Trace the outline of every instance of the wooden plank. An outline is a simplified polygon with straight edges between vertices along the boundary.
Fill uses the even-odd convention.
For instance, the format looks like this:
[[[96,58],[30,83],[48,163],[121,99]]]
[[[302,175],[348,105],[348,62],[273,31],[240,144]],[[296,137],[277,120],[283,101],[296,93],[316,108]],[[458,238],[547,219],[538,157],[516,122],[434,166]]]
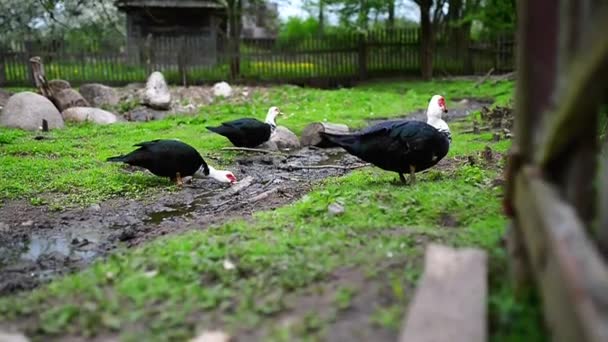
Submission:
[[[425,269],[414,298],[409,307],[403,330],[399,339],[400,342],[479,342],[486,341],[487,335],[486,329],[487,291],[487,257],[485,252],[477,249],[462,249],[458,250],[436,244],[432,244],[427,247],[425,259]]]
[[[535,169],[528,167],[517,176],[515,202],[519,226],[527,242],[526,246],[536,280],[540,288],[543,301],[545,319],[555,341],[572,341],[603,342],[608,341],[608,276],[608,270],[594,244],[586,234],[585,227],[573,208],[562,199],[554,187],[540,179]]]

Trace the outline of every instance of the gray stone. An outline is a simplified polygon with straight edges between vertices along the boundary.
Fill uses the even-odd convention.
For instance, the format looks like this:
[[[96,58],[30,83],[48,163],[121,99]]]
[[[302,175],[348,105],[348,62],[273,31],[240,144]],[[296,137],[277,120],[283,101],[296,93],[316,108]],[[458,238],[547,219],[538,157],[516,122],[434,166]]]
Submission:
[[[299,149],[301,145],[299,140],[297,136],[291,131],[287,128],[283,126],[277,126],[270,138],[270,141],[274,142],[278,149]]]
[[[165,110],[170,108],[171,100],[171,95],[169,89],[162,73],[157,71],[152,73],[149,77],[147,81],[143,99],[143,103],[151,108]]]
[[[95,107],[108,106],[116,106],[119,102],[119,98],[118,94],[114,88],[99,84],[94,83],[92,84],[86,84],[82,85],[79,89],[82,96],[88,101],[90,105]]]
[[[146,121],[159,120],[173,114],[168,111],[163,111],[145,107],[138,107],[130,111],[125,114],[125,119],[129,121],[133,121],[142,122]]]
[[[64,128],[64,122],[62,116],[52,102],[43,96],[30,92],[23,92],[11,96],[0,114],[0,125],[2,126],[34,131],[40,129],[43,119],[48,122],[49,129]]]
[[[74,107],[89,107],[90,105],[79,92],[71,88],[67,88],[69,89],[65,89],[58,91],[60,92],[53,93],[55,100],[56,104],[60,111],[63,111],[69,108]]]
[[[71,107],[62,112],[63,118],[67,121],[82,122],[86,121],[104,125],[114,123],[118,121],[118,117],[112,113],[98,108],[86,107]]]
[[[334,202],[328,206],[328,212],[332,215],[338,216],[339,215],[343,214],[345,210],[343,206],[341,204]]]
[[[0,329],[0,342],[28,342],[30,341],[26,336],[21,333],[15,332],[1,331]]]
[[[72,88],[69,82],[64,80],[58,79],[54,79],[49,81],[48,80],[48,85],[52,92],[55,94],[62,90],[68,89]]]
[[[272,151],[277,151],[278,149],[277,144],[274,142],[269,140],[257,146],[256,148],[262,149],[266,149]]]

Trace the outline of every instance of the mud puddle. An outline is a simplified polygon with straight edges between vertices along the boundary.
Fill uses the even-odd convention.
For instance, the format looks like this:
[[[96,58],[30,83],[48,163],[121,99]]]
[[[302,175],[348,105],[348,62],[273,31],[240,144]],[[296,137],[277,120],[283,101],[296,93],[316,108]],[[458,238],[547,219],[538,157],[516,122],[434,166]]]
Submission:
[[[309,169],[291,168],[312,165],[330,165],[353,166],[362,163],[358,159],[345,153],[340,149],[311,149],[305,148],[290,154],[265,155],[247,154],[237,158],[231,169],[239,178],[239,184],[230,187],[207,180],[195,180],[177,192],[163,192],[152,198],[142,201],[114,199],[86,208],[54,212],[45,207],[33,206],[24,201],[9,201],[0,208],[0,295],[33,288],[53,278],[82,268],[119,247],[131,247],[159,236],[192,229],[201,229],[232,217],[247,216],[255,211],[271,209],[300,198],[318,180],[332,176],[340,176],[350,171],[346,168]]]

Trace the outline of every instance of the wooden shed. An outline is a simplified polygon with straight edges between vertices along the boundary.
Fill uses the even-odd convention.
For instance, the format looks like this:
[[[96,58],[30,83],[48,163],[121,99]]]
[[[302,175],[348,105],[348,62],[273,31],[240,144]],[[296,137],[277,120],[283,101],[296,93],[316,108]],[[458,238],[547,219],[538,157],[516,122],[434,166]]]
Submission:
[[[135,63],[150,62],[149,59],[153,59],[152,63],[177,64],[177,59],[185,57],[183,52],[187,52],[188,63],[209,65],[216,63],[218,46],[218,36],[221,32],[225,32],[226,18],[226,10],[219,0],[117,0],[116,4],[118,8],[126,13],[127,23],[127,46],[126,50],[129,62]]]

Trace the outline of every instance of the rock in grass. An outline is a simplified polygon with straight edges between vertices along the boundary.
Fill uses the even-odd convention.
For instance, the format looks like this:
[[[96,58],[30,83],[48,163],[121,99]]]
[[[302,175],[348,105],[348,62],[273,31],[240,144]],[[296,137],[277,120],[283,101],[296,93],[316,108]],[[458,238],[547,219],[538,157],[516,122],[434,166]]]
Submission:
[[[52,92],[55,94],[62,90],[68,89],[72,88],[69,82],[64,80],[58,79],[54,79],[49,81],[48,80],[48,85]]]
[[[116,106],[119,102],[119,97],[115,89],[104,85],[95,83],[81,85],[79,89],[82,96],[89,102],[91,106],[97,107],[108,106]]]
[[[189,341],[192,342],[228,342],[232,341],[232,339],[229,335],[224,332],[220,331],[204,331]]]
[[[215,84],[214,85],[212,89],[214,97],[223,97],[227,98],[232,96],[233,91],[231,86],[226,82],[219,82]]]
[[[270,138],[271,142],[275,143],[278,149],[299,149],[301,145],[299,140],[297,136],[291,131],[287,128],[283,126],[277,126]]]
[[[170,108],[171,100],[171,95],[167,84],[162,73],[155,71],[149,77],[146,84],[146,88],[144,94],[143,103],[148,106],[155,109],[166,110]]]
[[[40,129],[43,119],[47,121],[49,129],[64,128],[64,122],[62,116],[52,102],[45,97],[31,92],[21,92],[10,97],[6,105],[0,114],[0,126],[16,128],[33,131]]]
[[[0,331],[0,341],[7,342],[29,342],[30,340],[24,335],[20,333]]]
[[[343,214],[345,210],[343,206],[341,204],[334,202],[328,206],[328,212],[332,215],[337,216]]]
[[[77,91],[71,88],[63,89],[58,92],[54,93],[54,96],[56,104],[61,112],[69,108],[76,107],[89,107],[90,105],[86,99]]]
[[[98,108],[86,107],[74,107],[64,110],[62,113],[64,120],[68,121],[81,122],[90,122],[103,125],[110,124],[117,122],[118,120],[117,116],[107,111]]]

